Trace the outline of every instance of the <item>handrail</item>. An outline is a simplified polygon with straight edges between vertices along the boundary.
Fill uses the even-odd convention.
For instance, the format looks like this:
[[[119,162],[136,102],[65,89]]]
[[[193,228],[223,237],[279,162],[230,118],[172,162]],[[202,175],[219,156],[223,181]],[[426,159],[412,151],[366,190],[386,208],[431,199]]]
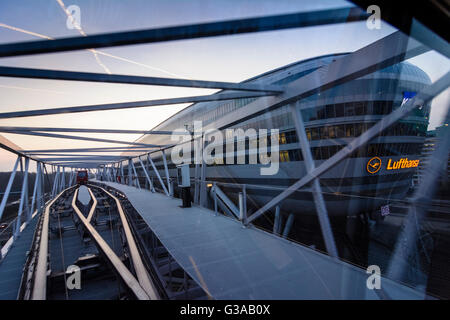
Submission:
[[[212,187],[211,191],[229,208],[229,209],[232,214],[237,218],[239,218],[240,214],[240,210],[236,206],[216,184]]]
[[[137,280],[111,248],[100,235],[97,231],[88,221],[81,212],[77,206],[76,203],[77,198],[79,189],[76,189],[73,198],[72,202],[72,206],[78,217],[83,224],[94,240],[99,246],[127,286],[134,294],[139,300],[151,300],[150,296],[146,292],[141,286]]]
[[[286,190],[286,186],[257,184],[250,184],[236,183],[224,182],[213,180],[207,180],[203,181],[200,179],[191,178],[191,182],[197,182],[206,185],[211,184],[211,188],[214,183],[218,186],[228,187],[234,189],[241,189],[245,186],[247,189],[256,190],[258,189],[263,190],[282,191]],[[392,205],[400,204],[405,205],[411,205],[412,203],[410,198],[399,199],[360,195],[341,192],[338,193],[334,192],[330,192],[322,191],[321,193],[325,195],[338,196],[342,197],[364,199],[371,200],[375,200],[388,201]],[[295,190],[295,193],[306,193],[311,194],[313,191],[306,187],[302,189]],[[423,205],[414,203],[415,206],[423,206]],[[444,205],[440,205],[444,207],[449,207]],[[436,206],[440,206],[437,203]]]
[[[46,300],[47,276],[47,270],[48,248],[48,231],[50,208],[59,197],[68,190],[73,188],[75,186],[72,186],[60,192],[45,208],[42,228],[39,248],[39,252],[37,264],[35,274],[35,278],[33,287],[32,300]]]
[[[127,241],[130,252],[131,258],[140,284],[152,300],[155,300],[160,298],[154,285],[145,267],[139,252],[135,241],[119,199],[114,196],[102,187],[95,186],[104,192],[112,198],[116,203],[119,213],[123,228]]]
[[[24,266],[18,293],[17,300],[29,300],[30,296],[32,292],[33,278],[33,270],[30,271],[30,267],[34,258],[36,261],[36,251],[33,250],[36,246],[40,238],[38,237],[41,235],[40,231],[42,227],[42,215],[37,218],[38,220],[33,234],[31,246],[30,245],[31,254],[28,254],[26,261]],[[34,212],[37,213],[38,209]]]

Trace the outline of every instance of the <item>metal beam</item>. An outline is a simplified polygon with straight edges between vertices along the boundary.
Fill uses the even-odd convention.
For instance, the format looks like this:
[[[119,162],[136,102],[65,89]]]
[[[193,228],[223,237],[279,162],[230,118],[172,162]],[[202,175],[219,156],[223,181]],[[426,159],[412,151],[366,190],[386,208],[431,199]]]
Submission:
[[[1,148],[17,155],[23,157],[29,157],[31,156],[26,155],[19,146],[15,144],[5,137],[1,135],[0,136],[0,148]],[[30,157],[34,160],[36,160],[35,158]]]
[[[60,191],[66,188],[65,170],[65,167],[62,167],[62,178],[61,182]]]
[[[218,186],[215,183],[214,188],[214,192],[218,198],[220,200],[221,200],[226,207],[229,208],[230,212],[234,215],[235,218],[239,219],[239,208],[236,207],[236,206]]]
[[[50,115],[86,112],[112,110],[137,108],[188,103],[229,100],[233,99],[259,97],[273,95],[272,93],[258,92],[249,93],[243,92],[241,93],[219,93],[210,95],[185,97],[177,98],[172,98],[120,103],[104,104],[81,106],[55,108],[30,110],[24,111],[8,112],[0,113],[0,119]],[[140,132],[118,132],[121,133],[137,133],[160,134],[166,134],[166,132],[134,130]],[[99,129],[94,132],[101,132],[105,130]],[[89,132],[87,131],[75,131],[78,132]],[[2,75],[0,70],[0,76]]]
[[[128,151],[143,150],[143,151],[147,150],[152,149],[151,147],[135,146],[130,146],[126,147],[123,146],[119,147],[111,147],[89,148],[84,148],[62,149],[52,149],[30,150],[26,150],[20,151],[26,154],[44,153],[67,152],[112,152],[125,150]]]
[[[59,166],[57,167],[58,175],[57,186],[56,193],[57,195],[60,191],[61,192],[62,176],[61,167]]]
[[[409,100],[402,107],[398,108],[390,114],[386,116],[369,129],[359,136],[355,138],[342,149],[333,156],[324,162],[288,188],[255,212],[247,221],[249,223],[263,214],[268,210],[293,193],[300,188],[311,182],[349,156],[350,154],[366,144],[372,139],[394,124],[399,120],[409,114],[413,109],[430,101],[441,92],[447,89],[450,83],[450,71],[432,84],[424,88],[413,98]]]
[[[74,157],[74,156],[69,155],[66,157],[46,158],[40,158],[39,160],[44,162],[59,161],[65,161],[84,160],[117,160],[126,159],[129,157],[119,156],[89,156],[91,155]]]
[[[294,216],[291,212],[291,214],[289,214],[287,221],[285,225],[285,227],[282,234],[282,237],[286,239],[288,236],[292,226],[294,218]]]
[[[129,156],[112,155],[96,154],[83,154],[63,153],[29,153],[30,155],[41,156],[51,156],[78,157],[91,157],[106,158],[117,157],[117,159],[122,158],[129,158]],[[117,151],[107,151],[110,152],[119,152]],[[40,160],[42,160],[41,157]]]
[[[134,165],[134,163],[131,159],[131,166],[134,174],[136,178],[136,183],[135,183],[138,188],[141,189],[138,175],[136,169]]]
[[[28,155],[39,156],[96,156],[101,157],[108,156],[105,153],[130,152],[133,150],[128,150],[124,149],[120,150],[121,149],[117,150],[109,150],[89,151],[82,151],[88,153],[86,154],[74,154],[70,152],[64,153],[57,153],[49,152],[35,153],[33,152],[27,153]],[[133,151],[142,151],[144,153],[146,152],[144,151],[148,151],[151,149],[142,149]],[[128,158],[131,156],[125,156],[124,157]],[[112,157],[114,155],[108,155]],[[90,153],[94,153],[95,154],[90,154]]]
[[[94,169],[101,165],[103,165],[106,163],[86,163],[80,162],[82,163],[75,163],[57,164],[62,167],[75,168],[89,168]]]
[[[25,168],[23,173],[22,186],[21,194],[18,212],[17,214],[15,227],[14,234],[14,238],[15,240],[19,236],[21,224],[22,215],[25,207],[29,207],[24,204],[29,200],[27,196],[26,196],[28,188],[28,175],[29,163],[30,159],[29,158],[25,158]]]
[[[318,177],[312,182],[312,193],[322,234],[328,254],[333,257],[338,257],[338,253],[329,219],[327,210]],[[313,159],[309,142],[307,138],[303,118],[299,109],[299,102],[290,104],[290,107],[292,116],[296,130],[298,139],[299,140],[306,170],[309,173],[315,169],[315,164]],[[290,215],[286,224],[286,229],[292,215]],[[284,232],[282,237],[285,237]]]
[[[12,186],[17,170],[17,168],[21,159],[19,155],[16,160],[15,164],[9,178],[8,183],[1,202],[0,207],[0,220],[1,220],[4,210],[6,206],[7,202]]]
[[[170,194],[167,189],[156,167],[152,159],[151,158],[150,154],[147,154],[147,158],[151,165],[162,187],[164,191],[167,196],[170,196]]]
[[[41,175],[40,171],[41,167],[39,162],[36,162],[36,172],[35,181],[33,189],[32,200],[30,209],[29,214],[27,218],[27,222],[28,221],[31,219],[31,215],[34,211],[35,203],[39,212],[39,201],[36,201],[36,198],[38,193],[38,189],[40,182],[41,177],[39,176]]]
[[[13,134],[28,135],[39,136],[64,139],[79,140],[97,142],[101,142],[118,144],[137,145],[156,148],[163,147],[160,145],[145,144],[143,143],[131,142],[116,140],[105,139],[88,137],[65,135],[49,133],[40,132],[22,131],[8,131],[8,133]]]
[[[130,158],[128,161],[127,171],[128,169],[128,185],[131,186],[132,186],[132,169],[131,167],[132,161]]]
[[[280,231],[279,233],[281,223],[280,218],[280,207],[276,205],[274,219],[273,230],[273,234],[279,235]]]
[[[266,92],[279,93],[283,92],[282,86],[245,83],[238,83],[214,81],[196,80],[168,78],[127,75],[81,72],[28,68],[10,67],[0,66],[0,76],[5,77],[21,78],[42,79],[56,80],[79,81],[97,82],[108,83],[132,84],[145,85],[166,86],[185,87],[195,88],[216,89],[239,90],[247,91]]]
[[[125,184],[125,179],[123,167],[123,161],[120,161],[119,163],[120,169],[120,173],[121,177],[120,179],[120,183]]]
[[[148,43],[153,43],[178,40],[190,39],[257,32],[324,25],[366,20],[369,15],[360,8],[343,8],[312,11],[263,17],[232,20],[208,23],[149,29],[144,30],[99,34],[100,35],[74,37],[52,40],[31,41],[0,45],[0,57],[6,57],[88,49]]]
[[[53,132],[71,132],[94,133],[102,133],[125,134],[149,134],[164,135],[168,135],[177,134],[182,135],[185,133],[180,133],[176,132],[174,133],[171,131],[163,131],[141,130],[114,129],[106,129],[84,128],[78,128],[44,127],[26,127],[4,126],[0,126],[0,132],[17,131],[33,131],[38,132],[36,131]]]
[[[118,172],[117,164],[115,162],[113,165],[112,163],[112,167],[113,177],[114,181],[112,182],[117,182],[117,178]]]
[[[42,212],[45,201],[44,197],[45,195],[45,186],[43,164],[39,162],[37,162],[38,166],[39,178],[39,183],[37,193],[37,202],[36,207],[38,214]],[[48,181],[49,182],[49,186],[50,186],[50,182]]]
[[[167,161],[165,152],[166,151],[162,150],[162,156],[164,167],[166,178],[167,183],[169,191],[169,195],[172,196],[173,196],[173,191],[172,186],[170,181],[170,177],[168,169]]]
[[[59,167],[57,167],[58,169],[57,171],[54,171],[54,166],[52,166],[52,170],[54,173],[54,181],[52,191],[52,197],[56,197],[55,196],[57,193],[58,187],[59,175]]]
[[[69,182],[69,186],[71,186],[75,184],[75,180],[74,182],[75,176],[75,170],[74,172],[73,168],[71,168],[71,172]]]
[[[103,166],[110,163],[116,162],[116,160],[110,160],[98,161],[90,160],[87,160],[83,161],[74,161],[68,162],[46,163],[50,165],[60,166],[71,167],[71,165],[75,164],[78,165],[89,165],[91,168],[94,164],[96,168],[98,166]]]
[[[150,190],[152,190],[152,193],[154,189],[152,181],[149,176],[147,171],[140,157],[138,157],[139,162],[143,170],[147,180],[150,186]]]

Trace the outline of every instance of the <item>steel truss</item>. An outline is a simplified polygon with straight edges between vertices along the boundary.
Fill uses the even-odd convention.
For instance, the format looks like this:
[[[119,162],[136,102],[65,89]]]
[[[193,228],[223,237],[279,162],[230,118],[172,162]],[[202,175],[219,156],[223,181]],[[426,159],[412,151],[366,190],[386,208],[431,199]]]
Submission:
[[[448,44],[444,47],[441,40],[420,42],[398,31],[348,55],[338,58],[329,64],[284,86],[265,85],[242,83],[119,75],[10,67],[0,66],[0,76],[59,80],[174,86],[229,90],[234,91],[201,96],[162,99],[0,113],[0,119],[112,110],[257,97],[257,101],[250,103],[249,108],[240,110],[239,116],[244,117],[263,112],[269,104],[273,108],[289,104],[308,173],[251,215],[247,215],[245,191],[243,187],[244,202],[239,206],[239,217],[245,226],[249,225],[275,206],[275,218],[274,233],[281,234],[281,222],[279,204],[293,193],[311,183],[314,200],[327,250],[330,255],[337,258],[338,254],[319,182],[320,176],[418,107],[423,105],[448,88],[450,83],[450,72],[421,91],[404,105],[385,117],[364,133],[355,138],[336,154],[316,167],[310,149],[310,145],[305,133],[305,126],[298,103],[303,99],[319,92],[361,77],[434,49],[449,57]],[[149,174],[150,165],[166,195],[172,197],[174,192],[168,170],[166,155],[164,150],[172,146],[156,145],[134,142],[58,134],[49,132],[105,133],[173,134],[162,131],[66,128],[14,127],[1,126],[0,132],[56,138],[127,145],[122,147],[76,148],[66,149],[22,150],[0,140],[0,147],[18,154],[0,205],[0,220],[3,215],[18,167],[22,167],[23,177],[19,209],[15,225],[14,239],[19,236],[23,216],[28,221],[37,213],[42,212],[45,201],[44,181],[50,178],[45,165],[51,165],[53,180],[51,193],[52,199],[75,183],[73,168],[95,169],[95,177],[116,182],[120,176],[120,182],[140,189],[139,177],[133,159],[138,161],[151,191],[155,191],[153,181]],[[0,57],[9,57],[138,44],[151,43],[306,27],[366,20],[369,14],[357,8],[334,9],[274,16],[143,30],[50,40],[25,42],[0,45]],[[432,198],[434,181],[438,174],[437,163],[447,160],[450,139],[448,129],[445,138],[440,142],[427,169],[428,173],[412,200],[406,224],[396,247],[396,253],[390,264],[389,273],[394,278],[400,278],[405,266],[395,257],[400,256],[401,244],[407,240],[409,249],[417,237],[414,223],[422,220],[426,213],[426,206]],[[203,206],[206,198],[205,164],[196,168],[195,201]],[[31,159],[36,162],[37,173],[30,204],[28,193],[28,173]],[[163,152],[165,183],[151,157],[154,152]],[[138,156],[103,156],[94,153],[123,151],[141,152]],[[229,114],[219,120],[218,126],[227,125],[236,114]],[[282,235],[286,237],[294,219],[291,214]],[[213,194],[217,211],[217,195],[220,189],[214,184]],[[66,182],[65,167],[73,169]],[[128,161],[126,177],[124,171],[123,161]],[[74,155],[75,152],[90,153],[94,155]],[[140,158],[146,156],[146,166]],[[415,38],[424,40],[422,35]],[[48,158],[35,158],[42,155]],[[422,205],[414,206],[419,201]]]

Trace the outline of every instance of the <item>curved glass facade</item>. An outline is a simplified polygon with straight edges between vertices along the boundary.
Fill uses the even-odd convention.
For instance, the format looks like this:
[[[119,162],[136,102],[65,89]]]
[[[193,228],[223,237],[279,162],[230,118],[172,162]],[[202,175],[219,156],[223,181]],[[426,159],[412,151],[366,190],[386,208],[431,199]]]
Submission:
[[[406,61],[390,67],[320,92],[300,100],[299,105],[305,125],[307,138],[310,142],[313,159],[318,162],[327,160],[344,147],[352,139],[362,134],[385,116],[401,106],[405,95],[417,92],[431,81],[428,76],[417,67]],[[402,157],[415,158],[419,156],[427,130],[430,106],[425,105],[383,132],[371,142],[352,153],[336,170],[331,170],[321,177],[322,192],[332,194],[327,196],[330,214],[352,214],[362,211],[371,210],[389,200],[373,201],[350,200],[347,196],[358,195],[367,195],[392,198],[401,198],[406,194],[411,184],[414,168],[406,169],[401,172],[382,170],[373,177],[365,169],[367,161],[373,157],[378,157],[384,162]],[[194,121],[201,121],[204,127],[208,125],[223,132],[227,129],[255,129],[279,129],[279,152],[280,168],[275,176],[255,176],[255,170],[264,165],[259,161],[250,165],[250,156],[259,152],[254,146],[250,147],[247,136],[245,144],[245,162],[238,164],[236,150],[233,164],[212,164],[206,166],[206,180],[236,183],[248,181],[258,185],[286,186],[294,179],[299,179],[306,173],[301,149],[297,137],[291,112],[288,104],[273,106],[267,105],[264,109],[244,118],[238,117],[226,124],[221,119],[244,108],[252,108],[265,98],[247,98],[227,101],[198,103],[186,108],[156,127],[155,130],[174,130],[179,128],[192,127]],[[336,59],[344,54],[319,57],[298,62],[247,80],[248,83],[280,84],[287,85]],[[168,137],[151,135],[142,137],[138,142],[169,144]],[[258,207],[270,199],[270,195],[254,192],[254,206]],[[315,208],[309,198],[302,206],[302,214],[314,214]],[[154,158],[157,167],[163,169],[163,164],[161,156],[155,153]],[[295,197],[291,197],[294,201],[284,206],[288,208],[296,209]],[[226,146],[229,141],[223,143],[223,154],[227,153]],[[169,163],[171,174],[175,174],[174,166]],[[227,190],[230,196],[235,198],[234,190]],[[265,141],[270,148],[271,140],[268,136]],[[237,150],[237,139],[233,149]]]

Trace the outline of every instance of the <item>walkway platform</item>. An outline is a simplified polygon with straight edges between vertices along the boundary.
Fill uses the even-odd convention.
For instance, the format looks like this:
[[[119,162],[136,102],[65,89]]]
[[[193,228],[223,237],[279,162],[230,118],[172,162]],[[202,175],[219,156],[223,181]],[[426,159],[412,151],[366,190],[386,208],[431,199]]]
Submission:
[[[180,208],[181,200],[112,182],[96,181],[122,191],[128,199],[179,265],[206,291],[215,299],[381,299],[378,293],[367,288],[366,282],[369,275],[362,269],[335,259],[304,246],[296,244],[253,227],[244,228],[240,222],[221,215],[215,216],[213,211],[196,206],[189,208]],[[381,286],[391,299],[425,299],[425,294],[382,277]]]
[[[27,226],[22,231],[17,239],[13,244],[4,258],[0,263],[0,300],[16,300],[22,276],[23,268],[26,262],[27,254],[31,247],[34,233],[39,218],[36,214],[31,220]]]

